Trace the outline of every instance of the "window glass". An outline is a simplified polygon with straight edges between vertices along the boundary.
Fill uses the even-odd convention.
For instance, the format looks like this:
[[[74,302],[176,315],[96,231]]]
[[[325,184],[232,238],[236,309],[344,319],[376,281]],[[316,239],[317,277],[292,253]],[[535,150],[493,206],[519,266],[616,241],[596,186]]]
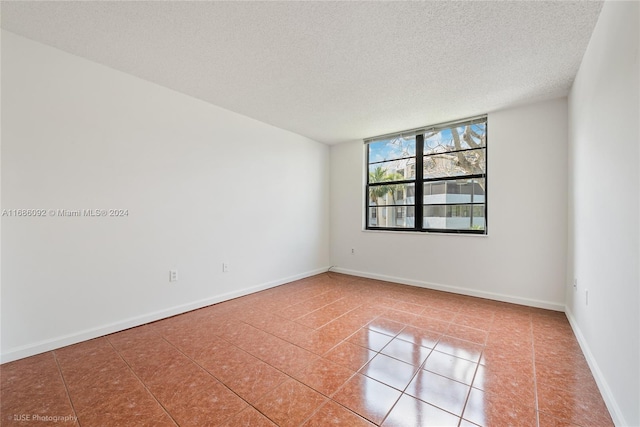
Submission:
[[[398,136],[369,141],[366,146],[367,163],[366,190],[366,225],[367,229],[391,230],[395,229],[432,232],[486,233],[487,173],[487,122],[485,117],[471,120],[457,122],[454,126],[438,125],[412,136]]]

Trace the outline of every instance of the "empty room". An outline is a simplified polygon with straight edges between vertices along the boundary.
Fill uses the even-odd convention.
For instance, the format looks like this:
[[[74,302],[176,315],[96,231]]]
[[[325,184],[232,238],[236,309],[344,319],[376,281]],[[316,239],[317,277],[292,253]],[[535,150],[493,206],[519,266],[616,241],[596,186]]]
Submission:
[[[640,2],[608,1],[1,1],[1,28],[0,425],[155,426],[640,426]]]

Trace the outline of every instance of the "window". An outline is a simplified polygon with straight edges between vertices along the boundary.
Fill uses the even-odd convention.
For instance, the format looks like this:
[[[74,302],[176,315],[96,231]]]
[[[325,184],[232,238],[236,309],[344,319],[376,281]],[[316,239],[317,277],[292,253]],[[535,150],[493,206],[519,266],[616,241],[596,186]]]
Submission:
[[[485,234],[487,228],[486,213],[487,175],[487,117],[482,117],[458,122],[434,126],[365,140],[367,158],[366,229]]]

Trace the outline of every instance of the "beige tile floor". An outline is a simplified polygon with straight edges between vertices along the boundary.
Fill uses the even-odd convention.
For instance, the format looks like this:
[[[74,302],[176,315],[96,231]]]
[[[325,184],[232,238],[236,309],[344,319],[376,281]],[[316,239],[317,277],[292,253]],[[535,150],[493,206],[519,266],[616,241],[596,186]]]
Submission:
[[[564,314],[527,307],[343,275],[326,273],[164,320],[6,364],[1,366],[1,425],[160,426],[329,426],[604,426],[613,425],[598,388]]]

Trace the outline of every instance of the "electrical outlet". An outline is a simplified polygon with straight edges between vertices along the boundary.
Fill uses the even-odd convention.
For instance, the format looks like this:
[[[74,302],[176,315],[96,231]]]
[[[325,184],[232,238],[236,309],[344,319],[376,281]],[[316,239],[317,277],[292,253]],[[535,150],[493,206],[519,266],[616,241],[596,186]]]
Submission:
[[[577,291],[578,283],[578,279],[576,278],[574,278],[574,282],[573,285],[574,291]]]
[[[229,271],[229,264],[227,262],[223,262],[222,267],[222,271],[226,273],[227,272]]]
[[[170,270],[169,273],[169,280],[170,282],[174,282],[178,281],[178,271],[176,270]]]
[[[351,250],[351,254],[355,254],[355,250],[353,247]]]

